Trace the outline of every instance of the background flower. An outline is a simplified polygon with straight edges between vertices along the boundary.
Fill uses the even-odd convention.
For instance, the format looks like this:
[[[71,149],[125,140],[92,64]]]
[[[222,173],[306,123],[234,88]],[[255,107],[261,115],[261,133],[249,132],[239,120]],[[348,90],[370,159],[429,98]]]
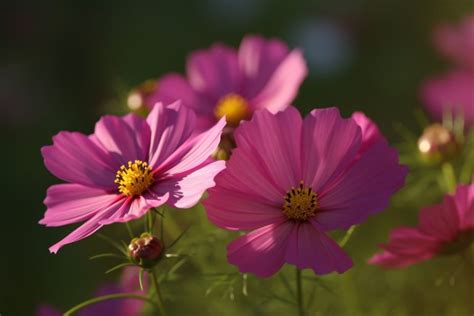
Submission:
[[[286,108],[294,99],[301,83],[307,73],[306,65],[301,52],[297,50],[290,51],[284,42],[274,39],[265,39],[259,36],[246,36],[242,41],[238,51],[222,44],[215,44],[208,49],[195,51],[188,57],[186,77],[175,73],[167,74],[160,79],[155,92],[148,95],[145,102],[151,107],[157,102],[172,102],[178,99],[182,100],[184,105],[195,110],[198,116],[198,127],[207,128],[213,124],[221,117],[225,115],[229,126],[236,126],[243,119],[248,119],[255,110],[265,108],[273,112]]]
[[[389,242],[379,246],[384,250],[369,259],[369,263],[383,266],[389,268],[400,268],[429,259],[438,254],[449,254],[463,251],[470,243],[474,241],[474,184],[468,185],[459,185],[454,195],[446,195],[442,204],[426,207],[421,210],[419,216],[419,223],[418,227],[402,227],[394,229],[390,234]]]
[[[85,222],[62,240],[50,248],[50,252],[57,252],[62,246],[82,239],[92,234],[103,226],[116,222],[125,222],[141,217],[151,208],[166,204],[179,208],[188,208],[196,204],[205,190],[214,185],[213,177],[224,168],[224,162],[220,161],[214,162],[208,159],[218,144],[226,120],[222,119],[210,129],[196,136],[192,136],[195,126],[195,117],[192,111],[177,102],[167,107],[157,104],[146,120],[134,114],[123,117],[105,116],[96,125],[94,134],[87,136],[80,133],[68,132],[61,132],[53,138],[53,145],[41,148],[45,165],[51,173],[69,183],[50,186],[44,202],[48,209],[40,223],[49,226],[59,226],[79,222]]]
[[[314,110],[303,120],[295,108],[291,107],[274,115],[265,110],[256,113],[251,121],[242,123],[235,133],[237,145],[225,171],[216,177],[216,186],[210,190],[208,199],[204,201],[208,217],[214,224],[229,230],[250,230],[250,233],[232,242],[228,247],[228,261],[237,266],[241,272],[250,272],[262,277],[270,276],[278,271],[285,262],[295,265],[300,269],[311,268],[316,274],[325,274],[333,271],[344,272],[352,266],[352,261],[334,241],[326,235],[327,230],[348,229],[352,225],[361,223],[370,215],[381,211],[387,206],[391,195],[403,185],[407,169],[399,165],[397,152],[389,147],[370,121],[361,114],[355,115],[363,128],[353,119],[342,119],[336,108]]]

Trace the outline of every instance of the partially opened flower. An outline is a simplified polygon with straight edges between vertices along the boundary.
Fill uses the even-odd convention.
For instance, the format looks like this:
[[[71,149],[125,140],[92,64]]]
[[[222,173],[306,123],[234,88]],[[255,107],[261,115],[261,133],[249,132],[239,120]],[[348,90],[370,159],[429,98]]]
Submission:
[[[447,24],[441,25],[435,30],[434,39],[435,44],[441,53],[447,57],[459,67],[462,68],[467,68],[474,71],[474,14],[463,19],[459,24],[451,25]]]
[[[77,312],[77,316],[101,316],[105,315],[122,316],[136,316],[141,315],[144,308],[144,301],[135,299],[119,299],[121,300],[106,301],[89,306]],[[112,283],[103,285],[96,290],[95,295],[100,296],[112,294],[125,293],[143,294],[144,292],[148,290],[148,282],[146,277],[143,278],[143,283],[144,291],[141,291],[138,279],[139,269],[135,267],[129,267],[124,269],[119,284],[114,284]],[[37,316],[57,316],[64,315],[59,310],[49,305],[43,304],[37,310]]]
[[[125,222],[141,217],[151,208],[158,207],[166,203],[177,208],[187,208],[196,204],[205,190],[214,185],[214,176],[224,168],[224,162],[214,162],[209,158],[218,146],[225,120],[221,120],[208,130],[194,136],[195,116],[191,110],[177,102],[167,107],[157,104],[146,120],[132,113],[124,117],[105,116],[96,125],[94,134],[89,136],[75,132],[61,132],[53,138],[53,145],[42,148],[45,165],[51,173],[69,183],[50,186],[45,201],[47,211],[40,223],[49,226],[59,226],[80,222],[85,222],[65,238],[50,248],[50,252],[57,252],[62,246],[82,239],[92,234],[104,225],[116,222]]]
[[[463,116],[466,125],[470,126],[474,124],[474,70],[470,71],[466,70],[455,70],[445,74],[429,79],[423,84],[421,92],[421,97],[425,106],[431,115],[437,120],[441,120],[446,113],[451,113],[455,116]]]
[[[442,204],[426,207],[422,209],[419,215],[419,223],[418,227],[402,227],[394,229],[390,234],[389,243],[379,246],[384,250],[369,259],[369,263],[383,266],[389,268],[399,268],[408,266],[431,258],[440,254],[448,254],[459,253],[468,247],[474,240],[474,184],[468,185],[459,185],[454,195],[446,195]]]
[[[254,110],[266,108],[274,113],[287,107],[295,97],[302,81],[307,73],[306,64],[301,52],[297,50],[290,51],[284,43],[275,39],[268,40],[258,36],[247,36],[242,40],[238,51],[222,44],[216,44],[208,49],[195,51],[188,57],[186,77],[174,73],[163,76],[158,82],[156,91],[147,95],[144,102],[152,107],[157,102],[171,102],[178,99],[182,100],[184,105],[195,110],[198,116],[198,127],[207,128],[225,115],[229,126],[234,128],[241,120],[250,118]]]
[[[274,115],[265,110],[256,112],[251,121],[242,123],[235,133],[237,146],[227,164],[227,168],[216,177],[216,186],[209,190],[209,197],[204,202],[209,219],[218,226],[231,230],[251,230],[249,234],[240,237],[228,246],[228,261],[238,266],[241,272],[250,272],[263,277],[276,273],[285,262],[301,268],[312,268],[317,275],[336,271],[341,273],[352,267],[352,261],[340,247],[325,233],[335,229],[346,229],[355,224],[362,223],[369,215],[377,213],[387,207],[391,195],[403,185],[407,169],[399,165],[397,152],[389,147],[372,122],[361,114],[355,115],[356,119],[343,119],[336,108],[314,110],[303,120],[296,108],[291,107]]]

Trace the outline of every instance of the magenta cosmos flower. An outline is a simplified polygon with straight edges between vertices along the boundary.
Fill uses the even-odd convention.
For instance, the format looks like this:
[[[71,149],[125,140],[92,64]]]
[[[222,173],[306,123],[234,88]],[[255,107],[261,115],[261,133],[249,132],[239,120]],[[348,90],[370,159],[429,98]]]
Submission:
[[[117,316],[136,316],[141,315],[144,308],[144,301],[133,299],[122,299],[120,300],[106,301],[89,306],[79,311],[76,315],[81,316],[102,316],[106,315]],[[121,278],[118,284],[106,284],[99,287],[95,293],[96,296],[100,296],[119,293],[129,293],[140,294],[142,295],[148,291],[148,282],[147,277],[143,277],[143,283],[144,291],[141,291],[138,280],[139,269],[135,267],[126,267],[123,271]],[[57,316],[64,315],[58,309],[46,304],[42,304],[37,311],[37,316]]]
[[[88,136],[75,132],[61,132],[53,138],[53,145],[42,148],[45,165],[51,173],[69,183],[51,186],[48,190],[45,204],[48,209],[40,223],[49,226],[59,226],[80,222],[85,222],[65,238],[51,247],[50,251],[56,253],[62,246],[82,239],[92,234],[104,225],[116,222],[125,222],[141,217],[151,208],[158,207],[166,203],[176,208],[187,208],[196,204],[205,190],[214,185],[213,177],[224,168],[224,161],[213,162],[209,157],[218,145],[225,122],[223,118],[210,129],[193,137],[196,118],[192,111],[177,102],[167,107],[157,104],[146,120],[132,113],[124,117],[105,116],[96,125],[94,134]]]
[[[352,261],[338,245],[325,234],[333,229],[347,229],[352,225],[361,223],[370,215],[382,210],[388,205],[390,196],[402,186],[407,172],[406,168],[399,165],[397,152],[389,147],[374,124],[361,113],[356,114],[354,119],[343,119],[336,108],[314,110],[303,120],[296,108],[291,107],[274,115],[265,110],[256,112],[250,122],[243,122],[235,132],[237,146],[227,164],[227,169],[216,177],[216,186],[209,190],[209,197],[204,202],[209,219],[218,226],[231,230],[252,230],[249,234],[240,237],[228,246],[228,261],[238,266],[241,272],[250,272],[262,277],[270,276],[278,271],[285,262],[301,268],[312,268],[317,275],[336,271],[341,273],[352,267]]]
[[[384,250],[369,259],[369,263],[383,266],[389,268],[399,268],[411,265],[431,258],[438,254],[449,254],[456,253],[461,251],[474,241],[474,184],[468,185],[460,185],[454,195],[446,195],[442,204],[432,206],[423,208],[419,215],[419,223],[418,227],[402,227],[394,229],[390,234],[389,243],[379,246]]]
[[[199,128],[208,128],[225,115],[228,125],[234,127],[243,119],[248,119],[255,110],[265,108],[274,113],[287,107],[295,97],[302,81],[307,74],[307,70],[304,58],[299,50],[290,51],[284,43],[275,39],[268,40],[258,36],[248,36],[243,39],[238,51],[221,44],[216,44],[206,50],[199,50],[192,53],[187,60],[187,68],[186,77],[174,73],[166,75],[160,79],[155,92],[147,94],[145,98],[145,103],[152,107],[156,102],[171,102],[181,98],[184,105],[193,109],[197,113]]]

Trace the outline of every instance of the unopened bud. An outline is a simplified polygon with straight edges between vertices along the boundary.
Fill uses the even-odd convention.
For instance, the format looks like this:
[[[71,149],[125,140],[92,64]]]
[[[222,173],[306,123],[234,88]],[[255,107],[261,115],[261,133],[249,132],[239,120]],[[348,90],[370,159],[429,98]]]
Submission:
[[[418,141],[418,148],[422,158],[424,160],[431,163],[436,163],[450,159],[457,153],[458,145],[454,134],[451,130],[438,123],[436,123],[426,127]]]
[[[130,91],[128,95],[127,102],[128,107],[133,111],[144,111],[147,109],[146,105],[146,100],[148,96],[156,90],[157,84],[157,80],[150,79],[145,81],[135,88]]]
[[[163,247],[159,239],[148,233],[144,233],[138,238],[134,238],[130,243],[128,247],[128,251],[130,259],[135,263],[145,268],[150,268],[154,266],[157,262],[161,255]]]

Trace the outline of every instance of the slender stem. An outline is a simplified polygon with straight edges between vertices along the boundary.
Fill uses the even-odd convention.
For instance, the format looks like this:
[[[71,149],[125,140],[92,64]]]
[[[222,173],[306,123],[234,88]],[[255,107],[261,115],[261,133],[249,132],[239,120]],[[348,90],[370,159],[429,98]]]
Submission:
[[[149,275],[150,274],[152,279],[153,285],[155,289],[157,300],[158,307],[160,314],[160,316],[166,316],[166,314],[162,298],[161,292],[159,286],[158,280],[155,272],[153,271],[149,271]]]
[[[455,191],[457,182],[456,177],[453,166],[451,163],[447,162],[442,164],[442,172],[444,179],[447,191],[451,193]]]
[[[296,267],[296,275],[295,273],[296,279],[297,297],[298,314],[299,316],[303,316],[305,315],[304,308],[304,300],[303,293],[301,271],[300,269]]]
[[[117,294],[114,294],[97,297],[86,301],[79,304],[70,309],[64,313],[64,316],[69,316],[91,305],[99,303],[104,301],[120,299],[133,299],[142,300],[152,305],[156,305],[156,303],[148,297],[132,293],[121,293]]]

